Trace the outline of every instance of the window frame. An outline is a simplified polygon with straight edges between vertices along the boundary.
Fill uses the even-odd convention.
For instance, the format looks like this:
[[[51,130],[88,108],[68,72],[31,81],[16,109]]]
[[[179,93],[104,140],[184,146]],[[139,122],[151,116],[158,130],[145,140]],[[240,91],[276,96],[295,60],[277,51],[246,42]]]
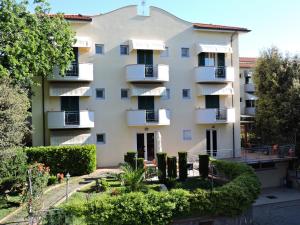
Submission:
[[[120,55],[123,56],[129,55],[129,45],[120,45]],[[122,48],[126,48],[127,50],[126,49],[126,54],[123,54],[122,49]]]
[[[129,89],[127,88],[121,88],[121,94],[120,92],[121,96],[120,95],[121,99],[129,99]],[[127,93],[127,97],[123,97],[122,94],[123,91],[126,91]]]
[[[104,55],[104,44],[95,44],[95,54],[98,55]],[[97,48],[100,47],[101,47],[101,52],[99,52],[101,53],[97,52]]]
[[[184,58],[189,58],[190,56],[190,48],[186,47],[182,47],[181,50],[181,57]],[[187,55],[182,54],[184,53],[184,50],[187,50],[186,54],[187,52]]]
[[[104,133],[97,133],[96,136],[96,142],[98,145],[102,145],[106,144],[106,134]],[[98,136],[100,136],[101,134],[103,141],[99,142],[101,141],[98,141]]]
[[[182,89],[182,99],[191,99],[191,89]],[[187,96],[184,96],[184,92],[187,91]]]
[[[164,100],[170,100],[171,99],[171,95],[170,88],[166,88],[166,90],[165,94],[161,96],[161,99]]]

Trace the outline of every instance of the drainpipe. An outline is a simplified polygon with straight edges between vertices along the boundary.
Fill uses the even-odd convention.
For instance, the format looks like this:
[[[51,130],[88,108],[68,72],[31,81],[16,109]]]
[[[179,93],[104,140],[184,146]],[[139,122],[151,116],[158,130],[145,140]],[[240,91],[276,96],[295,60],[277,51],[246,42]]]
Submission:
[[[44,84],[44,76],[42,76],[42,112],[43,128],[43,143],[44,147],[46,145],[46,141],[45,128],[46,127],[45,124],[45,98],[44,87],[45,89]]]
[[[233,158],[237,157],[236,156],[236,151],[235,147],[236,149],[235,142],[235,121],[232,126],[232,136],[233,146],[232,144],[233,148]],[[231,49],[233,46],[233,40],[234,36],[238,33],[236,32],[234,32],[231,36]],[[233,54],[231,54],[231,67],[233,67]],[[234,108],[234,95],[232,95],[232,108]],[[232,87],[234,91],[234,83],[232,83]]]

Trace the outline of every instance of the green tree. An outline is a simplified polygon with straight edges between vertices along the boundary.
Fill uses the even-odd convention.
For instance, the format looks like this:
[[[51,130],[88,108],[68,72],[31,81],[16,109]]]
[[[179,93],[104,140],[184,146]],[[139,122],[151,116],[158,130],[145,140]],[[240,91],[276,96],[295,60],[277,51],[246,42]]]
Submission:
[[[0,85],[0,146],[0,150],[11,147],[21,145],[23,139],[25,135],[29,132],[28,123],[28,117],[30,114],[28,111],[30,107],[30,102],[27,95],[26,91],[18,85],[12,84],[10,79],[6,77],[2,77]]]
[[[35,76],[47,77],[52,75],[55,66],[59,66],[62,75],[70,64],[73,58],[72,45],[74,42],[74,34],[68,22],[64,19],[62,14],[54,15],[49,16],[50,8],[46,0],[34,0],[33,5],[35,9],[33,14],[28,10],[29,6],[29,2],[25,0],[20,1],[12,0],[0,0],[0,77],[7,76],[11,77],[16,83],[28,88],[35,82]]]
[[[290,143],[295,141],[295,136],[299,133],[300,117],[299,119],[300,111],[300,62],[297,57],[283,56],[277,48],[273,47],[265,51],[263,51],[259,59],[258,58],[254,76],[254,80],[256,87],[256,94],[259,98],[256,104],[256,119],[257,135],[261,137],[263,142],[271,144],[282,143]]]

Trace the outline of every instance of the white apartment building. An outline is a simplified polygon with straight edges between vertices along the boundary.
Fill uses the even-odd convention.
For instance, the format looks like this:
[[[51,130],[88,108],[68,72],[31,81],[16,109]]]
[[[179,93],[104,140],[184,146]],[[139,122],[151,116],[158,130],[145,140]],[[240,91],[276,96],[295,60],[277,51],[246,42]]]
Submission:
[[[240,95],[239,72],[239,34],[250,31],[244,28],[187,22],[159,8],[151,7],[149,16],[137,15],[137,6],[128,6],[108,13],[94,16],[70,15],[65,16],[75,31],[77,41],[73,48],[76,58],[66,76],[61,77],[56,70],[53,77],[45,81],[35,90],[32,112],[34,130],[33,135],[33,145],[97,144],[97,167],[114,166],[123,161],[124,154],[129,151],[137,151],[138,156],[150,161],[154,159],[157,152],[163,151],[176,156],[179,151],[186,151],[191,155],[207,153],[218,158],[240,157]]]

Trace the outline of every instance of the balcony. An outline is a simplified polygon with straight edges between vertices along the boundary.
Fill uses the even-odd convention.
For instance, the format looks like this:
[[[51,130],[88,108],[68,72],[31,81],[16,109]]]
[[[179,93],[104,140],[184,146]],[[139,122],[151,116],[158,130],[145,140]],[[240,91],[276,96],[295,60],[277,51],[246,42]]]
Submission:
[[[196,112],[196,123],[199,124],[219,124],[234,123],[235,121],[235,109],[233,108],[229,108],[231,109],[197,109]]]
[[[198,83],[223,83],[234,82],[234,68],[232,67],[207,67],[204,66],[200,67],[196,67],[195,70],[195,81]]]
[[[55,111],[48,112],[48,128],[51,129],[66,129],[87,128],[93,128],[94,126],[94,112],[88,111],[84,110],[86,111],[73,111],[69,112],[63,111],[59,111],[53,112]]]
[[[250,92],[251,93],[255,92],[255,85],[252,83],[248,83],[250,84],[245,84],[245,88],[244,86],[245,92]]]
[[[76,43],[72,46],[74,47],[83,48],[91,48],[92,44],[91,40],[87,37],[78,37],[77,35],[76,39]]]
[[[135,64],[133,65],[127,65],[126,68],[126,76],[127,82],[155,82],[160,83],[169,81],[169,66],[167,65],[159,64],[155,66],[153,65]]]
[[[245,114],[248,115],[255,116],[256,110],[256,108],[254,107],[246,107],[245,110]]]
[[[89,82],[93,81],[93,64],[89,63],[72,63],[69,69],[64,76],[61,76],[58,68],[55,68],[54,71],[53,77],[48,78],[49,81],[82,81]]]
[[[54,83],[50,85],[49,90],[49,96],[53,97],[68,96],[73,96],[88,97],[92,96],[92,91],[91,87],[87,86],[83,86],[77,83],[66,83],[68,84],[62,83]]]
[[[170,125],[170,111],[166,109],[159,109],[158,111],[152,110],[128,110],[127,113],[127,118],[128,126],[165,126]]]

